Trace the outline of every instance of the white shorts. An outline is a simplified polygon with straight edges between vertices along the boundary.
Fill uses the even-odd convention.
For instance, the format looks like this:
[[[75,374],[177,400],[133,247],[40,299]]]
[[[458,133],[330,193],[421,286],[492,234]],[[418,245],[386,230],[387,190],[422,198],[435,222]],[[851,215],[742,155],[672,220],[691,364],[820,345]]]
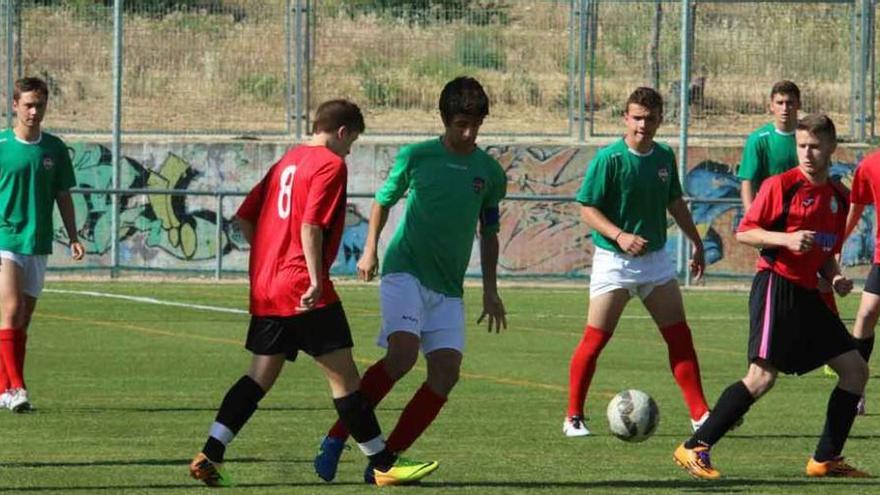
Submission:
[[[387,348],[389,336],[393,333],[402,331],[416,335],[420,339],[422,352],[426,354],[439,349],[453,349],[463,353],[464,347],[464,331],[465,325],[463,299],[459,297],[452,297],[441,294],[425,287],[410,273],[391,273],[382,277],[380,284],[380,292],[382,319],[382,328],[377,340],[377,346]]]
[[[25,294],[35,298],[39,297],[43,289],[48,256],[46,255],[28,255],[10,252],[11,251],[0,250],[0,264],[8,262],[13,262],[21,268],[22,272],[22,289]]]
[[[636,295],[644,301],[655,287],[661,286],[676,278],[676,270],[668,255],[664,249],[651,252],[641,256],[631,256],[595,247],[590,282],[590,297],[593,298],[617,289],[627,289],[631,295]]]

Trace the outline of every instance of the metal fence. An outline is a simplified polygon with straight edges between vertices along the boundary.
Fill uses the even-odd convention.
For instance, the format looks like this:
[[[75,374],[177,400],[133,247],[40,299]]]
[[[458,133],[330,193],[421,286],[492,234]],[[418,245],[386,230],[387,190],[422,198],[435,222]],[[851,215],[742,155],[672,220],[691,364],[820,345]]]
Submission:
[[[874,136],[875,97],[875,0],[728,1],[610,0],[120,0],[117,14],[112,0],[0,0],[0,28],[5,42],[0,64],[7,76],[2,89],[8,101],[11,81],[23,74],[43,76],[50,83],[53,104],[48,122],[56,132],[258,135],[301,136],[309,131],[309,113],[324,99],[341,96],[354,99],[366,109],[371,134],[431,134],[441,128],[435,105],[442,83],[460,74],[474,75],[484,83],[492,99],[492,112],[483,132],[504,135],[554,135],[578,137],[617,134],[623,99],[637,84],[657,87],[667,99],[667,133],[678,133],[683,109],[690,115],[684,132],[701,136],[744,135],[767,119],[767,92],[774,81],[787,77],[801,84],[805,110],[830,112],[845,138],[862,142]]]

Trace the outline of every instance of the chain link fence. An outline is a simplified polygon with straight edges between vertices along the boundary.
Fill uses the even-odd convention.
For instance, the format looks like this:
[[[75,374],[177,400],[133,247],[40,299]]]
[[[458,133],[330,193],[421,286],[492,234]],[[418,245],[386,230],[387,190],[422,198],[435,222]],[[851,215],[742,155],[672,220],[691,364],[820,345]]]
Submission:
[[[767,120],[767,92],[774,81],[788,77],[801,85],[805,110],[831,113],[845,138],[862,142],[874,136],[875,94],[875,0],[729,1],[689,1],[693,29],[685,31],[679,0],[126,0],[117,21],[111,0],[0,0],[0,29],[4,40],[0,65],[5,71],[4,96],[8,96],[10,81],[24,74],[41,76],[49,82],[52,94],[50,124],[56,132],[109,133],[114,129],[114,23],[122,22],[121,133],[260,135],[303,135],[309,131],[309,112],[326,98],[349,97],[364,106],[371,134],[433,134],[442,129],[436,107],[441,86],[456,75],[472,75],[483,81],[492,100],[492,113],[483,130],[489,134],[586,137],[618,134],[623,102],[635,85],[657,86],[667,101],[665,135],[679,132],[679,102],[688,99],[690,136],[741,136]],[[691,71],[682,85],[682,49],[688,54]]]

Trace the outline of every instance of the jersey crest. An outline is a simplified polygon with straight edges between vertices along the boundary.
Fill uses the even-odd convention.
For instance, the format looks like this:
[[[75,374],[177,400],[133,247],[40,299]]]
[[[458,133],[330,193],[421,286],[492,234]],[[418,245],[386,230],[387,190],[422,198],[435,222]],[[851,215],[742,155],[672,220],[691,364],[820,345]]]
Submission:
[[[665,168],[661,168],[659,169],[658,170],[658,176],[661,180],[664,183],[668,181],[669,175],[669,171]]]
[[[484,179],[480,177],[475,177],[472,183],[474,192],[478,194],[482,192],[485,187],[485,179]]]
[[[47,170],[51,170],[54,166],[55,165],[54,161],[51,156],[44,156],[42,160],[42,164],[43,168]]]

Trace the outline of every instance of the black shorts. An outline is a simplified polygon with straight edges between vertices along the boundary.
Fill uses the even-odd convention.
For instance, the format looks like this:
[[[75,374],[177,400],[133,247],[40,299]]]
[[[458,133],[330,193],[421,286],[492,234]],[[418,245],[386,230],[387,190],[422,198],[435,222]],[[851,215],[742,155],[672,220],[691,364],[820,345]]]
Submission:
[[[865,286],[864,291],[870,293],[877,295],[880,295],[880,264],[874,263],[868,275]]]
[[[320,356],[339,349],[354,347],[351,332],[341,302],[337,302],[327,306],[293,316],[282,317],[268,316],[252,316],[245,346],[251,353],[259,355],[272,355],[284,353],[288,361],[295,361],[299,350],[313,357]]]
[[[831,359],[856,348],[853,340],[842,322],[822,300],[818,291],[804,288],[769,270],[763,270],[754,277],[750,295],[750,331],[748,355],[750,363],[760,359],[765,360],[783,373],[804,374],[824,364]]]

